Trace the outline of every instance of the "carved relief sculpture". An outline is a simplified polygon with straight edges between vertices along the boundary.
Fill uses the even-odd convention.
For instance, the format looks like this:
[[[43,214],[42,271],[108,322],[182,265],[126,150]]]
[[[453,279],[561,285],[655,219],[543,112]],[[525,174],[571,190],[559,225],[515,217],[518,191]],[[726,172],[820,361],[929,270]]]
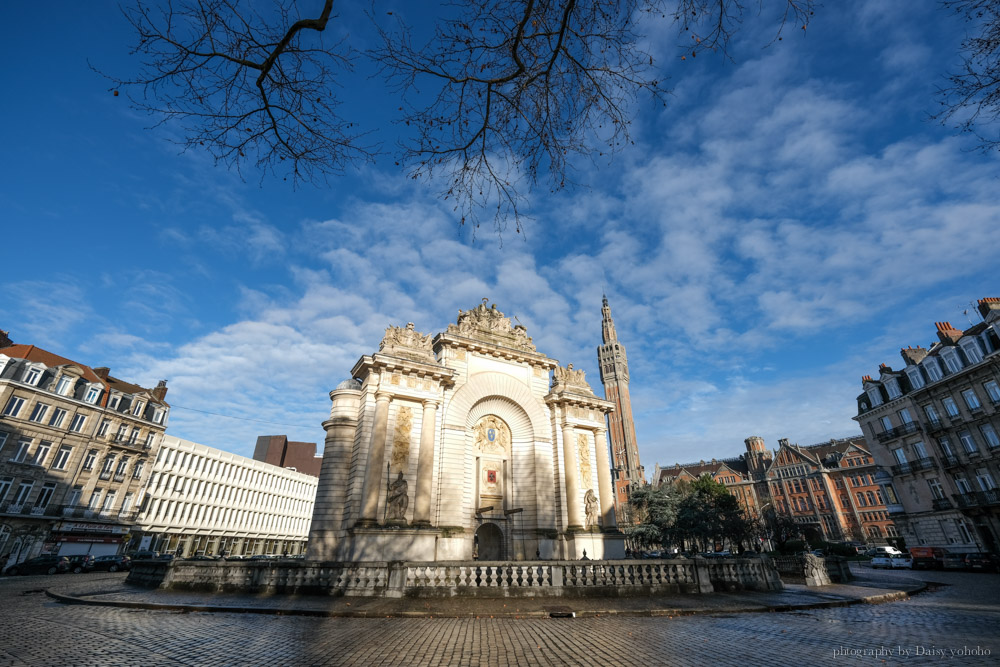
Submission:
[[[403,473],[399,472],[396,480],[389,486],[388,495],[386,517],[387,521],[396,521],[405,520],[405,513],[408,506],[408,494],[407,496],[408,485],[403,477]]]
[[[584,487],[592,487],[593,483],[589,447],[589,437],[585,434],[578,434],[577,445],[578,458],[581,481]]]
[[[590,528],[598,525],[599,506],[598,500],[592,488],[587,490],[584,498],[585,506],[585,515],[586,527]]]
[[[493,304],[487,308],[488,299],[484,298],[481,304],[475,308],[467,311],[459,310],[457,322],[448,326],[448,333],[456,334],[473,337],[476,333],[483,333],[496,336],[503,345],[530,352],[536,352],[536,348],[523,325],[512,325],[511,321]]]
[[[484,453],[506,454],[509,450],[510,442],[510,430],[504,421],[493,415],[488,415],[479,420],[473,431],[474,439],[474,445],[477,451]]]
[[[391,470],[401,472],[406,469],[410,451],[412,423],[412,409],[403,405],[397,412],[390,462]]]
[[[410,322],[404,327],[388,326],[378,349],[382,353],[422,361],[436,361],[434,356],[432,338],[431,334],[425,335],[416,331],[414,323]]]
[[[572,363],[566,367],[556,366],[553,371],[553,388],[557,388],[582,390],[588,395],[593,395],[592,389],[585,378],[585,371],[581,370],[575,370]]]

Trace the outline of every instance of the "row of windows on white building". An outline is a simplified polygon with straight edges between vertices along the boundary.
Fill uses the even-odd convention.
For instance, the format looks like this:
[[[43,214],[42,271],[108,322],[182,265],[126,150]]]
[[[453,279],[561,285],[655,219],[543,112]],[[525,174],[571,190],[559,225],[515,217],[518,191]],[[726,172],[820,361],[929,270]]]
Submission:
[[[186,452],[170,447],[164,447],[159,450],[155,466],[156,471],[168,472],[186,477],[198,476],[206,480],[214,480],[228,487],[242,487],[246,490],[267,488],[273,493],[291,498],[307,496],[314,493],[314,487],[299,481],[290,479],[265,471],[253,469],[234,463],[226,462],[192,452]]]
[[[258,511],[228,507],[160,498],[152,498],[149,507],[144,514],[143,524],[169,524],[173,526],[197,526],[211,528],[217,527],[229,531],[243,531],[274,534],[295,535],[306,535],[311,518],[297,517],[275,514],[279,508],[268,507],[268,511]]]

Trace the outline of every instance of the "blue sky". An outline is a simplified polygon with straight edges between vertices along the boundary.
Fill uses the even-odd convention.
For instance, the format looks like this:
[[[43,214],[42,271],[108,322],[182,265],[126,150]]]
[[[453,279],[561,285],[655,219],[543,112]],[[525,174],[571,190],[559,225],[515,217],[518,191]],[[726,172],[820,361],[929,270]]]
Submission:
[[[2,3],[4,116],[0,195],[5,270],[0,278],[0,324],[18,342],[35,344],[147,386],[168,379],[172,434],[249,456],[257,434],[278,433],[322,443],[328,394],[361,355],[375,351],[386,326],[411,321],[423,332],[437,332],[485,296],[526,325],[540,351],[584,370],[596,387],[602,290],[608,294],[621,339],[628,345],[640,455],[645,466],[737,455],[749,434],[807,444],[858,432],[852,417],[862,375],[875,373],[880,362],[900,365],[899,348],[933,341],[935,320],[966,327],[968,302],[1000,293],[997,275],[1000,159],[973,151],[974,143],[929,119],[966,27],[931,3],[858,0],[821,6],[809,27],[768,46],[773,26],[754,21],[734,43],[734,62],[708,55],[682,61],[671,27],[649,23],[649,43],[670,76],[668,105],[637,106],[635,146],[613,158],[579,162],[573,191],[532,196],[525,236],[461,230],[450,206],[435,199],[435,185],[408,180],[390,156],[319,188],[218,169],[201,153],[178,154],[170,127],[151,130],[87,63],[128,75],[131,36],[113,3]],[[393,99],[378,83],[364,79],[342,87],[346,110],[369,121],[390,148],[397,131],[386,124]],[[346,15],[337,28],[362,43]]]

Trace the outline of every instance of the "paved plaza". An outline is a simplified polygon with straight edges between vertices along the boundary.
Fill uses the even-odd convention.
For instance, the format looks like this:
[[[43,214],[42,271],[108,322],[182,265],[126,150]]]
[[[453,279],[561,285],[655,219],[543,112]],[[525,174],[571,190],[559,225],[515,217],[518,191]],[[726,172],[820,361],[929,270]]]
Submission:
[[[932,583],[927,590],[902,601],[772,613],[742,613],[704,609],[706,613],[670,617],[592,616],[573,618],[321,618],[300,616],[146,610],[63,604],[45,595],[44,590],[120,588],[124,575],[91,574],[5,578],[0,581],[0,665],[474,665],[705,665],[928,664],[1000,665],[1000,575],[943,572],[908,573],[878,573],[877,577],[921,578]],[[577,602],[561,600],[553,604],[572,609]]]

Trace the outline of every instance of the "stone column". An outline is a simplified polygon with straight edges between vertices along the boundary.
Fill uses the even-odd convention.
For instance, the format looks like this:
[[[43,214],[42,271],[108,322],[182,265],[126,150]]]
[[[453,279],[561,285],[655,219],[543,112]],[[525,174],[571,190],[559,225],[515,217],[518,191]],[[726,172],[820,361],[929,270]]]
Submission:
[[[568,528],[583,530],[583,517],[579,487],[579,468],[575,446],[573,440],[574,428],[568,421],[564,421],[562,425],[564,462],[565,468],[565,486],[567,502],[567,512]]]
[[[436,424],[436,417],[438,402],[433,400],[424,400],[417,470],[417,481],[413,521],[414,526],[430,526],[430,513],[432,476],[434,461],[434,455]]]
[[[379,391],[376,395],[376,400],[371,439],[369,446],[362,496],[361,517],[355,525],[360,526],[373,526],[377,524],[377,513],[382,476],[385,474],[383,470],[384,457],[387,434],[388,414],[391,394]]]
[[[605,429],[596,429],[595,436],[596,461],[598,478],[599,498],[604,530],[617,529],[617,524],[614,507],[615,503],[613,486],[611,479],[607,436]]]

